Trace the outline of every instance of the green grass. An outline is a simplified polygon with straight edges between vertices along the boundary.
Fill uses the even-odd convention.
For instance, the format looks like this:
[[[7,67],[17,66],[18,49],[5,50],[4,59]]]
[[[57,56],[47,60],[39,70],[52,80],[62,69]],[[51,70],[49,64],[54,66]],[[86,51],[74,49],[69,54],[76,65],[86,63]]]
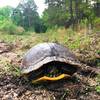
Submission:
[[[96,88],[95,89],[97,93],[100,93],[100,86],[96,86]]]
[[[73,32],[71,29],[67,29],[67,30],[61,28],[61,29],[59,28],[58,30],[54,30],[53,32],[53,30],[46,32],[48,33],[43,33],[39,34],[33,33],[28,32],[23,34],[24,35],[16,35],[2,34],[4,33],[0,34],[0,40],[2,40],[9,43],[16,43],[16,41],[19,41],[25,45],[31,44],[32,46],[38,43],[43,42],[58,42],[65,45],[66,46],[72,49],[83,48],[89,45],[91,41],[91,36],[90,38],[87,34],[87,36],[84,34],[78,34],[77,32]]]

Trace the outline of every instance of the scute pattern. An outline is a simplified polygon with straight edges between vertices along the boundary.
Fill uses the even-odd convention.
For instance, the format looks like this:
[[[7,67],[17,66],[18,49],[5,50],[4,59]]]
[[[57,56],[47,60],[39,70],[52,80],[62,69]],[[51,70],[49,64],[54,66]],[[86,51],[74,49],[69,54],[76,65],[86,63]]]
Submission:
[[[52,61],[56,61],[70,63],[71,65],[71,63],[76,65],[80,65],[78,64],[79,62],[76,58],[74,54],[69,51],[68,48],[65,47],[59,44],[55,43],[42,43],[40,44],[39,44],[31,48],[25,55],[22,61],[21,70],[22,74],[28,73],[39,68],[43,65]]]

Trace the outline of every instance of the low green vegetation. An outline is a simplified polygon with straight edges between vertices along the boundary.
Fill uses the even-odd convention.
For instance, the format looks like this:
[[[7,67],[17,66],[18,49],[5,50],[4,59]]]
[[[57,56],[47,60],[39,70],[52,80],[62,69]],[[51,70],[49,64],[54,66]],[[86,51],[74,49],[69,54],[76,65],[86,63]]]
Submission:
[[[96,78],[96,80],[98,84],[95,88],[96,92],[99,93],[100,93],[100,73]]]
[[[95,88],[97,93],[100,93],[100,86],[96,86],[96,88]]]
[[[32,42],[34,44],[41,42],[57,42],[68,46],[69,48],[74,49],[81,48],[82,44],[83,46],[87,46],[91,41],[91,36],[90,38],[87,34],[87,36],[84,34],[79,34],[76,32],[70,31],[70,29],[66,30],[63,28],[63,29],[61,28],[60,30],[60,28],[56,30],[51,30],[46,33],[38,34],[30,32],[29,34],[29,32],[22,35],[12,35],[1,32],[3,33],[0,33],[0,40],[10,43],[11,43],[15,42],[19,40],[19,41],[24,43],[26,44]],[[74,34],[74,38],[73,36]]]

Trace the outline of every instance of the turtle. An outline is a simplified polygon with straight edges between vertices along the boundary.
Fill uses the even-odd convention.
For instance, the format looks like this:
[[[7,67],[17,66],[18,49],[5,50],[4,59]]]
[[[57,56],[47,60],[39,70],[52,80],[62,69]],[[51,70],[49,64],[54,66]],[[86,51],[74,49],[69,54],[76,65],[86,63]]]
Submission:
[[[20,67],[21,71],[21,74],[25,76],[33,83],[44,81],[57,81],[63,79],[67,79],[71,77],[74,73],[76,73],[81,66],[80,67],[80,62],[77,58],[73,52],[72,52],[66,47],[61,44],[57,43],[50,42],[46,42],[44,43],[40,43],[34,46],[28,51],[27,52],[23,57],[22,62]]]

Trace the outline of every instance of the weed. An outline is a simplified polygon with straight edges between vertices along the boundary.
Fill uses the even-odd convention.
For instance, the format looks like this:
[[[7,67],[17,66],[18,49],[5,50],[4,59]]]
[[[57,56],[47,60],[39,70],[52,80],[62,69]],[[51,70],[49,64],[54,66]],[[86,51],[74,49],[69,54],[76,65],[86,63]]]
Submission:
[[[96,88],[95,89],[97,93],[100,93],[100,86],[96,86]]]
[[[70,92],[68,88],[63,94],[60,100],[64,100],[65,96]]]

